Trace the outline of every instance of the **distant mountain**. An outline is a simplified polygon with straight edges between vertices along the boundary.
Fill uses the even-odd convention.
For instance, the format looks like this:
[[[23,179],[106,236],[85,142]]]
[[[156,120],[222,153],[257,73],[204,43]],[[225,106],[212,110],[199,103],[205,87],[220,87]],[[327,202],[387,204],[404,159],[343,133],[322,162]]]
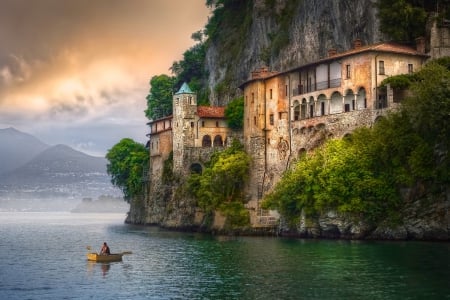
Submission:
[[[55,145],[44,150],[22,166],[18,168],[0,175],[0,183],[17,185],[22,183],[31,184],[41,184],[50,183],[48,184],[83,182],[88,178],[103,177],[106,175],[106,168],[107,160],[104,158],[91,156],[75,150],[65,145]]]
[[[30,134],[24,133],[10,127],[11,128],[0,129],[0,174],[13,170],[23,165],[40,153],[49,147],[49,146]]]
[[[65,145],[59,145],[51,146],[47,145],[31,135],[24,133],[12,128],[0,129],[0,210],[19,209],[19,203],[23,203],[20,209],[32,209],[40,206],[48,209],[54,205],[44,202],[49,199],[66,201],[73,203],[87,197],[94,198],[105,195],[122,197],[121,191],[113,186],[106,171],[107,160],[102,157],[96,157],[85,154]]]

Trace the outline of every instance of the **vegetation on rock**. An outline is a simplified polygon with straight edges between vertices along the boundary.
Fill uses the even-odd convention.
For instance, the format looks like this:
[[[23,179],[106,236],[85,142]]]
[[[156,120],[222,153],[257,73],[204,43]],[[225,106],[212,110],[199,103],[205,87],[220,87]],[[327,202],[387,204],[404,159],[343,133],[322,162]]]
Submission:
[[[192,173],[187,181],[187,186],[188,190],[197,200],[197,204],[207,215],[211,215],[216,210],[220,211],[227,219],[227,227],[231,229],[244,226],[249,224],[249,215],[244,206],[244,188],[248,180],[250,162],[250,158],[245,152],[241,144],[235,140],[232,146],[223,151],[214,153],[211,159],[206,165],[202,174]]]
[[[225,110],[225,116],[227,120],[228,125],[230,128],[238,130],[243,128],[244,116],[244,97],[242,96],[231,101],[228,105]]]

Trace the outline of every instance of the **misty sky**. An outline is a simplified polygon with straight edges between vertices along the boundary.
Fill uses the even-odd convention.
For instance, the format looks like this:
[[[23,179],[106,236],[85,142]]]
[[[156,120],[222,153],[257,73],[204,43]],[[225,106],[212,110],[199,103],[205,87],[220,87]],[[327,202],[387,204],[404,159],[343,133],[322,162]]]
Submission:
[[[62,143],[89,154],[102,156],[122,138],[128,137],[145,144],[148,131],[147,120],[144,114],[150,79],[153,75],[171,74],[169,70],[173,62],[182,59],[182,54],[196,42],[191,39],[191,34],[204,28],[210,11],[205,5],[206,0],[0,0],[0,128],[12,127],[34,135],[49,145]]]

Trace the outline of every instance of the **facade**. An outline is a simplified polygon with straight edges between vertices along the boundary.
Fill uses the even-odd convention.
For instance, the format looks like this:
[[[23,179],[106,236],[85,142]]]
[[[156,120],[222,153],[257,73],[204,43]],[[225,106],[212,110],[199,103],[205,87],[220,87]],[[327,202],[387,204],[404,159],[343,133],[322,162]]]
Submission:
[[[341,137],[362,126],[371,126],[379,116],[383,115],[387,109],[395,108],[401,99],[389,88],[379,88],[382,81],[389,76],[411,73],[419,69],[428,57],[425,53],[424,40],[420,39],[416,49],[392,43],[382,43],[363,47],[360,40],[354,41],[354,48],[341,54],[332,49],[326,58],[281,73],[271,72],[265,67],[251,73],[251,79],[241,85],[244,95],[244,137],[246,150],[253,159],[249,190],[250,200],[248,207],[253,214],[252,222],[255,226],[268,224],[277,219],[276,212],[268,212],[260,209],[260,201],[265,193],[272,189],[274,185],[292,162],[299,158],[302,153],[309,151],[321,144],[326,138]]]
[[[184,83],[177,93],[173,95],[173,115],[149,122],[150,130],[149,136],[150,166],[151,178],[160,178],[162,174],[163,162],[168,159],[171,152],[173,153],[173,170],[175,174],[182,175],[188,174],[192,171],[201,172],[202,166],[202,162],[208,160],[213,151],[222,149],[226,143],[231,134],[231,129],[228,128],[224,115],[225,107],[197,106],[197,95],[191,91],[188,85]]]
[[[248,207],[251,218],[251,224],[255,227],[273,226],[278,218],[277,212],[265,211],[260,208],[260,203],[265,193],[272,189],[281,176],[300,155],[313,149],[329,138],[345,136],[358,127],[371,125],[388,110],[395,108],[402,97],[389,88],[379,88],[382,81],[389,76],[411,73],[419,69],[428,57],[425,53],[425,41],[420,38],[416,49],[392,43],[385,43],[363,46],[359,40],[355,41],[353,49],[342,53],[331,50],[326,58],[283,72],[271,72],[265,67],[251,73],[251,78],[241,86],[244,98],[244,127],[240,137],[248,154],[252,157],[250,181],[247,191]],[[157,189],[155,180],[162,177],[164,163],[173,152],[173,173],[183,177],[189,173],[202,171],[202,163],[208,161],[212,152],[226,146],[230,138],[235,138],[234,133],[228,128],[224,115],[224,107],[214,107],[198,106],[196,94],[191,91],[186,83],[173,97],[173,115],[150,122],[149,146],[150,156],[149,178],[153,182],[148,186],[150,196]]]

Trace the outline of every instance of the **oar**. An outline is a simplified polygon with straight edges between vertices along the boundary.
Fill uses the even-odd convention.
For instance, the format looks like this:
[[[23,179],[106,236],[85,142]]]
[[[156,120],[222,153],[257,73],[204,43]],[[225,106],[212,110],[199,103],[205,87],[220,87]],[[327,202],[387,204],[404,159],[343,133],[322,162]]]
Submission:
[[[132,254],[132,251],[125,251],[121,253],[123,255],[127,255]]]

